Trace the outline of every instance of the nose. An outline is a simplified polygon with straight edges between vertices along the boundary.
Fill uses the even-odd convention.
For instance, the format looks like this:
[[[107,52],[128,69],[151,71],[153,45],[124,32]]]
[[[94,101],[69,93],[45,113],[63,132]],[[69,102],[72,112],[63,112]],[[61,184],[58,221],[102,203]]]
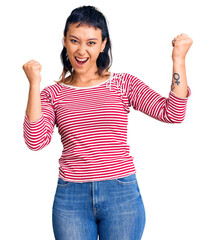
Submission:
[[[79,51],[77,51],[80,56],[84,56],[86,52],[86,49],[84,44],[80,44],[78,50]]]

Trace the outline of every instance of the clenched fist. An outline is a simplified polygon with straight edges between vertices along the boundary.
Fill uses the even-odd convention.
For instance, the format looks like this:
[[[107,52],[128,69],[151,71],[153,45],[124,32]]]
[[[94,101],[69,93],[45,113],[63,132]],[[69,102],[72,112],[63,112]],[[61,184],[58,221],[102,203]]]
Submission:
[[[40,74],[42,67],[40,63],[35,61],[36,60],[30,60],[30,61],[24,64],[23,67],[22,67],[28,79],[30,84],[40,84],[41,80],[41,74]]]
[[[193,42],[193,41],[190,37],[183,33],[174,38],[174,40],[172,42],[173,49],[172,54],[172,60],[175,60],[180,59],[184,60],[187,53]]]

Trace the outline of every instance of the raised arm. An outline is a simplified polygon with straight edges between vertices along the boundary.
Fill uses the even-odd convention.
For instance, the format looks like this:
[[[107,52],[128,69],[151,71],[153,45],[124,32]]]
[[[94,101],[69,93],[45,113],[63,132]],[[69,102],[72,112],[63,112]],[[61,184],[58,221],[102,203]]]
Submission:
[[[22,66],[29,80],[30,85],[29,88],[28,102],[25,114],[23,126],[23,134],[25,142],[29,149],[36,151],[42,149],[50,143],[54,128],[55,122],[55,115],[54,108],[52,103],[51,94],[49,91],[48,87],[44,88],[40,94],[40,85],[41,77],[40,75],[41,65],[35,61],[32,60]]]
[[[182,34],[176,37],[172,42],[173,48],[172,58],[173,60],[173,74],[171,90],[168,98],[163,97],[159,94],[153,90],[149,88],[146,84],[139,79],[131,75],[128,77],[130,88],[128,96],[129,102],[135,110],[138,110],[160,121],[171,123],[180,123],[184,120],[186,111],[187,101],[191,93],[190,89],[187,85],[187,82],[185,68],[185,57],[187,52],[192,44],[192,40],[186,34]]]

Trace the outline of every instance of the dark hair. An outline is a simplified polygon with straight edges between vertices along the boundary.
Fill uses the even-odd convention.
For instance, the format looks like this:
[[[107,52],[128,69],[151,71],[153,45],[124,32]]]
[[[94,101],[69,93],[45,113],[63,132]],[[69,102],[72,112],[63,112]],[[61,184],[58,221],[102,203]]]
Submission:
[[[79,23],[77,27],[81,26],[82,25],[86,25],[90,27],[93,26],[96,30],[97,28],[101,29],[102,33],[102,41],[104,41],[106,37],[107,38],[107,42],[106,43],[105,48],[102,53],[100,53],[97,59],[97,63],[98,71],[99,76],[103,76],[103,73],[107,71],[111,67],[112,63],[111,41],[110,40],[109,33],[106,20],[104,16],[99,10],[92,6],[84,6],[76,8],[72,11],[70,15],[67,19],[66,24],[64,30],[64,34],[65,38],[67,36],[67,32],[70,24],[77,23]],[[66,82],[65,80],[65,76],[69,71],[72,77],[73,74],[73,68],[69,60],[66,49],[64,46],[60,56],[63,67],[63,71],[58,82]]]

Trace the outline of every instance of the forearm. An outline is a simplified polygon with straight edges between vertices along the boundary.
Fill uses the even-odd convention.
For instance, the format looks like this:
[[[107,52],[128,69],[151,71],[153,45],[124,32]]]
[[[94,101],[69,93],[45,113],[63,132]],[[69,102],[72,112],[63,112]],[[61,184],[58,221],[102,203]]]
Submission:
[[[173,69],[172,82],[171,89],[175,94],[177,96],[182,98],[186,98],[188,93],[187,90],[187,83],[186,72],[185,63],[185,59],[181,60],[173,60]]]
[[[29,88],[29,93],[27,106],[26,111],[26,115],[28,116],[28,120],[31,121],[36,121],[40,118],[42,114],[41,107],[40,90],[40,86],[39,84],[31,85],[30,83]]]

